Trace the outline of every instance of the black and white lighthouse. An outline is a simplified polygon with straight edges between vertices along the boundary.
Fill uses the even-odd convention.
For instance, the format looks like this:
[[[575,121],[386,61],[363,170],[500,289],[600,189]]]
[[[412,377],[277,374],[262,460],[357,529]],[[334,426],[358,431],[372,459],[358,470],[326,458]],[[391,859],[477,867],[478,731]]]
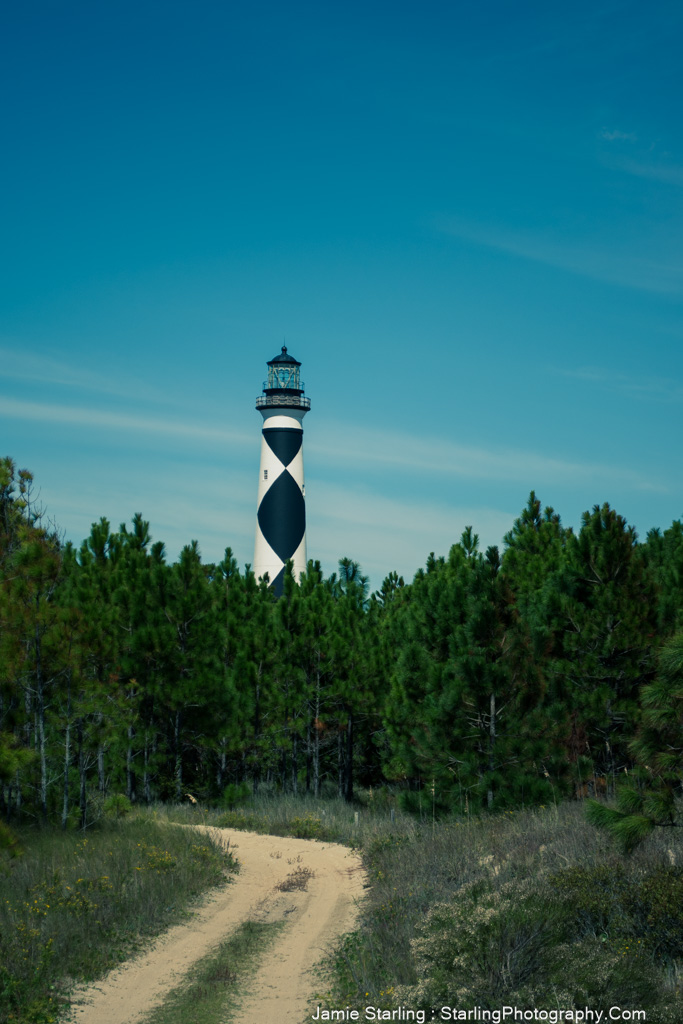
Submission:
[[[293,560],[295,579],[306,569],[305,498],[303,455],[303,419],[310,406],[310,400],[304,396],[304,385],[300,378],[300,363],[290,355],[284,345],[281,353],[268,362],[268,377],[263,386],[263,393],[256,400],[256,408],[263,416],[263,424],[257,507],[257,518],[254,563],[254,573],[260,580],[267,572],[274,591],[278,596],[282,593],[285,563]]]

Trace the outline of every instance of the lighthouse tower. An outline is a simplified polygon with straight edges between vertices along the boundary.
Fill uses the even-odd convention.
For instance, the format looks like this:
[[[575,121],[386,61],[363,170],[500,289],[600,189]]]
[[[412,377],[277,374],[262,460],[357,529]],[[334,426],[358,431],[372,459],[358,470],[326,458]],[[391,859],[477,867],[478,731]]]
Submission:
[[[310,400],[304,396],[304,385],[300,378],[300,363],[290,355],[284,345],[281,353],[268,362],[268,377],[263,386],[263,394],[256,399],[256,408],[263,416],[263,424],[257,507],[254,571],[257,578],[262,578],[267,572],[275,593],[279,596],[283,590],[284,566],[289,559],[293,560],[295,579],[306,569],[305,516],[302,420],[310,407]]]

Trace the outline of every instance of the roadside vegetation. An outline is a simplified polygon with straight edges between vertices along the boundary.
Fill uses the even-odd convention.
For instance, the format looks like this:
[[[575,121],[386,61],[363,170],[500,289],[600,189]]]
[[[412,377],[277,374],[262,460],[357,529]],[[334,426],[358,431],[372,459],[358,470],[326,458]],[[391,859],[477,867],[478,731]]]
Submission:
[[[402,1006],[428,1010],[444,1006],[496,1009],[509,1004],[525,1008],[609,1010],[611,1006],[647,1011],[647,1024],[679,1024],[683,1017],[683,837],[676,828],[654,830],[631,854],[621,850],[619,842],[587,821],[584,800],[496,814],[437,819],[437,797],[415,816],[395,808],[395,796],[383,789],[360,792],[355,806],[336,800],[261,796],[229,811],[188,806],[158,809],[167,818],[347,844],[361,853],[369,879],[358,927],[323,964],[319,1000],[327,1008],[379,1006],[389,1010]]]
[[[399,821],[363,828],[362,852],[370,883],[358,928],[325,963],[327,986],[321,987],[320,1002],[329,1008],[377,1006],[392,1010],[402,1006],[426,1010],[429,1021],[432,1007],[484,1008],[603,1009],[606,1015],[611,1006],[647,1011],[647,1024],[679,1024],[683,1017],[683,841],[676,830],[659,830],[630,856],[620,853],[608,835],[588,824],[582,804],[568,804],[451,821]]]
[[[187,804],[135,809],[130,817],[106,821],[86,834],[28,830],[20,835],[25,853],[7,862],[0,880],[0,943],[3,955],[0,1021],[15,1024],[46,1024],[67,1010],[66,994],[72,982],[92,979],[139,949],[145,938],[177,920],[194,897],[223,880],[234,864],[203,834],[173,824],[203,824],[345,844],[360,852],[369,878],[358,926],[321,965],[319,1003],[333,1010],[343,1006],[498,1008],[504,1005],[557,1009],[622,1007],[647,1010],[647,1024],[678,1024],[683,1017],[683,840],[676,829],[657,829],[630,854],[623,853],[607,832],[587,822],[583,802],[438,820],[435,803],[420,815],[402,812],[389,789],[359,791],[357,802],[262,794],[230,809]],[[186,1019],[189,1005],[208,1022],[238,1006],[250,968],[271,935],[250,925],[200,962],[150,1023]]]
[[[0,1023],[5,1024],[49,1024],[67,1004],[70,984],[93,979],[137,952],[147,940],[183,916],[192,902],[222,881],[237,867],[234,859],[203,834],[154,822],[151,817],[120,819],[84,833],[26,829],[17,832],[22,854],[3,864],[0,873]]]

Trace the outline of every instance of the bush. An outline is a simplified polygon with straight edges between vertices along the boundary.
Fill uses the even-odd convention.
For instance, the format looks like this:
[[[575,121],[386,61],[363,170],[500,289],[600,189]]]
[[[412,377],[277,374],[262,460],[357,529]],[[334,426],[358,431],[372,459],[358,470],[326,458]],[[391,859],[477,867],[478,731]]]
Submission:
[[[103,805],[104,814],[106,818],[122,819],[132,811],[132,805],[129,799],[123,794],[114,794],[106,799]]]
[[[239,783],[229,783],[224,789],[222,795],[222,805],[228,809],[231,810],[248,802],[252,794],[252,790],[249,782],[241,782]]]
[[[630,931],[628,918],[625,905],[630,883],[623,866],[617,863],[608,863],[590,867],[571,867],[551,876],[550,885],[571,909],[576,937],[617,937]]]
[[[669,962],[683,959],[683,873],[681,869],[663,868],[639,881],[628,893],[627,906],[633,921],[633,933],[640,938],[656,956]]]
[[[669,962],[683,958],[683,870],[674,868],[661,868],[643,877],[632,871],[630,875],[622,864],[601,864],[591,868],[570,868],[551,876],[550,883],[569,908],[579,937],[589,936],[620,942],[632,950],[634,943],[639,944],[652,955]]]
[[[452,901],[435,904],[429,911],[412,948],[416,972],[421,981],[406,991],[406,1001],[424,1008],[447,1003],[464,1007],[494,1007],[518,993],[541,969],[547,947],[556,938],[561,926],[556,906],[539,897],[537,886],[530,880],[509,882],[493,890],[485,882],[474,882],[463,886]]]

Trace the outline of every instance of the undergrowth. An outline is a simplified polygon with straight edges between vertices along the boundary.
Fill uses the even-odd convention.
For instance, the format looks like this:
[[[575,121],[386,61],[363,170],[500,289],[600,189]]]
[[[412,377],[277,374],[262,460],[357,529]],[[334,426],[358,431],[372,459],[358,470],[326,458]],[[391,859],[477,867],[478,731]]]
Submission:
[[[200,824],[344,843],[361,851],[369,882],[357,930],[345,938],[323,967],[328,989],[319,999],[328,1008],[376,1006],[389,1010],[458,1006],[464,1010],[515,1005],[523,1008],[608,1010],[612,1005],[646,1010],[648,1024],[678,1024],[683,1018],[683,843],[672,830],[655,834],[628,859],[617,852],[606,835],[587,824],[581,803],[458,820],[414,819],[393,808],[389,799],[366,794],[362,805],[300,797],[259,797],[244,807],[208,809],[197,806],[161,806],[133,812],[133,818],[87,838],[51,835],[41,859],[31,843],[21,839],[29,852],[9,867],[12,882],[0,922],[0,998],[12,1003],[0,1022],[39,1024],[50,1021],[67,975],[87,978],[130,953],[136,942],[125,936],[130,927],[136,937],[162,927],[177,917],[183,902],[219,879],[224,861],[208,840],[166,823]],[[167,881],[170,870],[189,879],[185,895]],[[146,905],[162,908],[158,920],[147,919]],[[103,942],[96,958],[89,948],[96,937]],[[117,879],[107,866],[120,861]],[[160,885],[158,892],[140,888],[147,883]],[[64,843],[62,853],[46,853]],[[28,872],[28,861],[42,864]],[[109,910],[120,903],[121,916]],[[62,975],[52,967],[62,961]],[[74,871],[65,870],[72,856]]]
[[[370,884],[357,931],[347,936],[326,965],[329,990],[320,1000],[329,1008],[379,1006],[391,1011],[404,1007],[423,1008],[430,1020],[431,1008],[447,1005],[469,1010],[515,1005],[533,1009],[601,1009],[606,1013],[613,1005],[647,1010],[648,1024],[679,1024],[683,1017],[683,846],[676,833],[656,833],[630,859],[620,855],[606,835],[587,823],[581,803],[454,820],[415,819],[366,794],[363,806],[293,797],[251,799],[247,807],[230,811],[173,810],[169,813],[194,816],[228,827],[346,843],[362,853]]]
[[[329,1007],[375,1005],[391,1010],[402,1006],[424,1010],[429,1021],[432,1007],[496,1010],[505,1005],[531,1009],[603,1009],[616,1006],[647,1010],[647,1024],[678,1024],[683,1018],[683,843],[670,835],[654,837],[628,860],[617,853],[607,838],[585,822],[582,805],[568,804],[557,808],[515,812],[472,820],[422,824],[417,830],[377,837],[362,847],[371,885],[362,909],[360,928],[349,936],[326,964],[329,990],[320,1000]]]

